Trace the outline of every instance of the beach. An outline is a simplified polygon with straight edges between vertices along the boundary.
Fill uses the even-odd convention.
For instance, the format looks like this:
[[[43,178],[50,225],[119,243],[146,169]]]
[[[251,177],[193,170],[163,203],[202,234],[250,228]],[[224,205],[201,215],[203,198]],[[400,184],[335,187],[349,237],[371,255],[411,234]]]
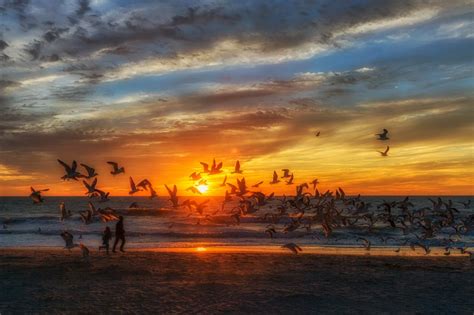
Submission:
[[[106,255],[93,250],[88,261],[83,260],[79,250],[68,251],[57,248],[41,249],[21,248],[0,249],[0,314],[21,313],[202,313],[208,314],[229,313],[262,313],[291,314],[384,312],[397,313],[450,313],[471,314],[474,310],[474,268],[468,257],[394,257],[359,255],[327,255],[309,254],[236,252],[178,251],[131,250],[123,254]]]

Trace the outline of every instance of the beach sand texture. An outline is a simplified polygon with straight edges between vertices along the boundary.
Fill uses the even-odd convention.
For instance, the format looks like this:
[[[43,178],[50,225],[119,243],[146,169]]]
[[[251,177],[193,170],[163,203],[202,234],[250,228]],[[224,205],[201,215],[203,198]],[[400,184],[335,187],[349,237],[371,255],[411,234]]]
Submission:
[[[271,253],[161,252],[135,251],[107,256],[93,251],[89,263],[82,260],[78,251],[17,249],[1,249],[0,254],[0,313],[188,313],[277,313],[300,314],[329,313],[379,312],[402,313],[462,313],[471,314],[474,310],[474,268],[468,257],[383,257],[369,256],[299,255]]]

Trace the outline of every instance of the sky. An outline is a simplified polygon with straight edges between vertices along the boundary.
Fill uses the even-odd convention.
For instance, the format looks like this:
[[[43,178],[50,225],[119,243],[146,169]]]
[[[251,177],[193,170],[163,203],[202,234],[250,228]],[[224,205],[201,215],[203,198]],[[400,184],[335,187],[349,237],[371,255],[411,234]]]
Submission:
[[[263,180],[261,191],[288,194],[295,192],[295,185],[269,185],[274,170],[291,169],[296,185],[319,178],[321,191],[342,187],[348,194],[383,195],[473,195],[474,162],[473,155],[473,63],[474,49],[473,4],[468,1],[378,1],[265,1],[251,0],[225,1],[21,0],[0,0],[0,195],[29,195],[29,187],[50,188],[49,195],[85,195],[81,182],[63,182],[60,178],[64,172],[56,159],[93,165],[99,174],[98,187],[115,195],[128,195],[128,175],[138,181],[148,177],[160,195],[166,195],[163,184],[177,184],[181,195],[192,183],[188,176],[201,170],[199,162],[223,161],[225,173],[209,177],[209,195],[222,195],[226,189],[218,186],[226,173],[231,184],[244,176],[249,185]],[[106,161],[116,161],[125,167],[127,174],[112,176]],[[240,160],[244,173],[238,176],[230,173],[236,160]],[[389,130],[389,141],[380,141],[374,136],[385,128]],[[376,151],[383,151],[390,145],[389,156],[383,157]]]

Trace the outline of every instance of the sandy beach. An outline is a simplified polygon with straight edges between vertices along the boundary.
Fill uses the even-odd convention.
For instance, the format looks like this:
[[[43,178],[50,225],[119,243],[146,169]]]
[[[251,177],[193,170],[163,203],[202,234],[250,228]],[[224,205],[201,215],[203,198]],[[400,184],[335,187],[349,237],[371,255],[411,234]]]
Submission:
[[[157,313],[291,313],[295,314],[326,313],[382,312],[399,313],[472,313],[474,309],[474,267],[467,257],[403,257],[323,255],[312,254],[300,255],[281,253],[209,252],[174,252],[130,251],[124,254],[106,255],[93,252],[89,262],[82,260],[78,251],[69,252],[57,249],[1,249],[0,254],[0,313]]]

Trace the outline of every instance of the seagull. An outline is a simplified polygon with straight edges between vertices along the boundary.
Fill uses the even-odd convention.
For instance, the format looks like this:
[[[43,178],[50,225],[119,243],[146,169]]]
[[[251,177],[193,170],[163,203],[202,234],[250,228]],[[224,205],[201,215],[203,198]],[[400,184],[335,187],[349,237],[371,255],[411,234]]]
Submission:
[[[190,191],[196,194],[202,195],[200,194],[202,194],[196,187],[192,186],[188,188],[187,187],[186,191]]]
[[[118,164],[118,163],[112,161],[108,161],[107,163],[113,166],[113,170],[110,172],[112,175],[116,175],[121,173],[125,173],[125,171],[124,167],[120,167],[119,169]]]
[[[88,191],[84,194],[89,195],[90,198],[96,196],[97,196],[96,187],[97,182],[97,178],[95,178],[93,182],[91,184],[87,183],[84,179],[82,182],[87,189]]]
[[[318,179],[314,179],[311,183],[313,186],[313,190],[315,190],[317,185],[318,183],[319,185],[319,183]]]
[[[66,174],[65,175],[61,177],[61,179],[66,180],[68,180],[73,179],[77,181],[78,180],[77,177],[84,177],[80,173],[76,171],[77,167],[77,162],[74,160],[70,166],[64,162],[58,159],[57,160],[64,168],[66,172]]]
[[[82,255],[83,259],[87,259],[89,258],[89,254],[90,252],[88,248],[83,244],[81,243],[79,246],[82,252]]]
[[[359,241],[363,241],[364,244],[363,244],[366,250],[369,251],[371,248],[371,242],[368,240],[364,238],[363,238],[360,237],[356,239]]]
[[[150,199],[152,199],[158,196],[151,183],[148,179],[144,179],[136,186],[139,187],[140,187],[147,191],[150,190]]]
[[[209,173],[209,167],[207,163],[201,162],[200,163],[203,167],[203,173]],[[194,172],[193,174],[195,174]]]
[[[319,137],[320,135],[320,131],[317,131],[315,134],[316,137]]]
[[[66,208],[64,201],[59,204],[60,213],[61,217],[60,218],[61,221],[63,221],[72,216],[72,215],[71,211],[67,211]]]
[[[200,179],[201,179],[201,177],[200,173],[193,172],[189,177],[193,178],[191,179],[195,181],[196,181]]]
[[[257,183],[251,186],[254,188],[257,188],[264,182],[262,181],[261,181]]]
[[[280,180],[278,179],[278,175],[275,170],[273,173],[273,178],[271,182],[269,183],[272,184],[276,184],[280,182]]]
[[[231,173],[234,174],[234,173],[241,174],[243,172],[240,168],[240,163],[238,159],[235,165],[234,171]]]
[[[79,247],[79,245],[74,243],[73,242],[73,238],[74,238],[72,234],[66,231],[65,231],[60,234],[63,239],[65,242],[65,247],[63,248],[70,250],[75,247]]]
[[[301,247],[300,247],[294,243],[288,243],[280,247],[288,249],[294,253],[294,254],[298,254],[299,251],[302,251]]]
[[[166,184],[165,186],[170,196],[170,199],[169,199],[172,203],[174,208],[177,208],[179,206],[177,194],[177,186],[175,185],[173,185],[173,190],[171,190]]]
[[[211,170],[209,171],[209,175],[212,175],[221,173],[222,171],[221,169],[223,165],[223,163],[221,162],[216,165],[216,163],[215,159],[213,159],[213,163],[211,167]]]
[[[133,195],[134,194],[137,192],[142,191],[141,189],[138,189],[134,182],[132,177],[130,175],[129,180],[130,188],[129,195]]]
[[[379,137],[378,138],[377,140],[383,140],[381,141],[388,140],[389,140],[389,137],[387,137],[388,131],[387,129],[383,129],[383,133],[377,134],[375,135]]]
[[[98,193],[99,193],[100,197],[99,202],[106,202],[110,200],[108,197],[109,196],[109,192],[105,193],[104,191],[98,189],[94,190]]]
[[[95,169],[87,165],[81,163],[80,165],[84,167],[85,168],[87,172],[87,176],[84,176],[85,178],[90,179],[97,176],[98,175],[100,175],[95,172]]]
[[[281,178],[289,178],[290,176],[289,172],[291,171],[288,169],[283,169],[281,170],[285,173],[284,174]]]
[[[32,187],[30,187],[31,193],[29,197],[32,199],[34,204],[38,204],[43,202],[44,200],[41,195],[41,192],[44,192],[49,191],[49,188],[47,189],[36,190]]]
[[[220,187],[225,187],[226,186],[227,176],[226,174],[223,181],[220,185]]]
[[[290,177],[286,182],[287,185],[292,185],[293,183],[293,181],[294,177],[292,173]]]
[[[380,156],[384,156],[384,157],[388,156],[388,152],[390,148],[391,147],[387,146],[385,151],[381,152],[383,151],[376,151],[378,152],[382,155]]]

